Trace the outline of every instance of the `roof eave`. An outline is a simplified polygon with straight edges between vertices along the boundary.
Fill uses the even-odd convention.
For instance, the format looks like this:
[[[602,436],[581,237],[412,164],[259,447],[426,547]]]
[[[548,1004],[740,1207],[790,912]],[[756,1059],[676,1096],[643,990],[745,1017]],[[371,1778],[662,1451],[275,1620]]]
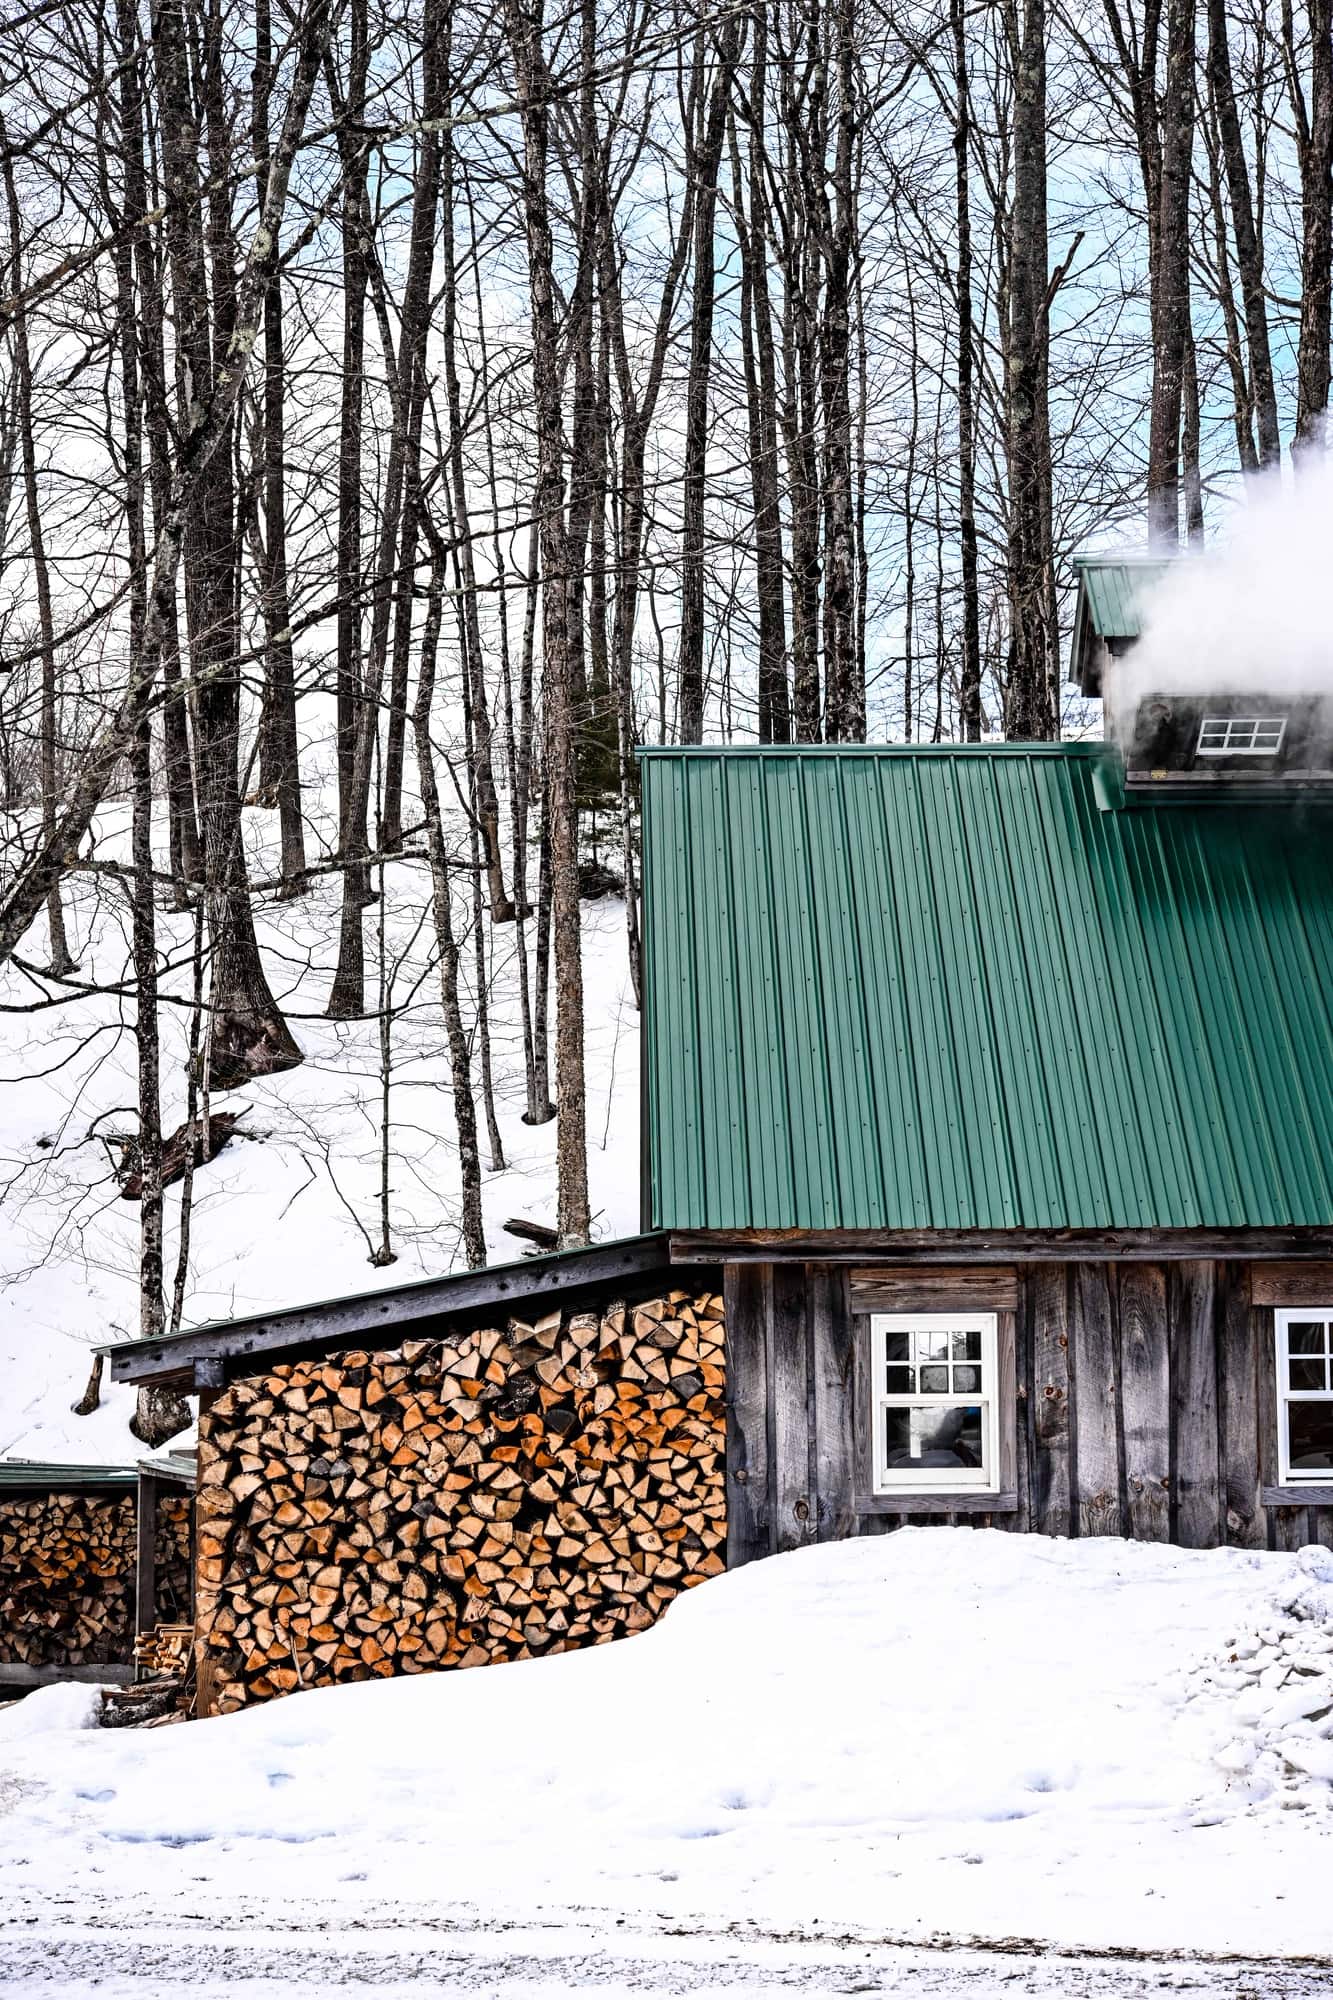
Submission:
[[[384,1345],[410,1334],[503,1310],[508,1318],[520,1307],[547,1299],[564,1303],[584,1294],[671,1269],[666,1232],[655,1231],[577,1251],[563,1252],[289,1310],[194,1328],[176,1335],[109,1348],[112,1381],[193,1387],[199,1363],[220,1363],[233,1374],[241,1361],[254,1358],[266,1367],[279,1360],[342,1345]]]

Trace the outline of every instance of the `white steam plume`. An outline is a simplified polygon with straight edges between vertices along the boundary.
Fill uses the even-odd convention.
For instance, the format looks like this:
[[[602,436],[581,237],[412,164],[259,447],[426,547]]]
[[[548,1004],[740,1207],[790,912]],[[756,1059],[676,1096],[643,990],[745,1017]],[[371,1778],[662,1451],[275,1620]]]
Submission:
[[[1122,713],[1132,713],[1141,695],[1244,692],[1333,696],[1333,467],[1331,458],[1283,484],[1278,478],[1253,486],[1230,520],[1225,539],[1174,562],[1159,583],[1145,585],[1140,599],[1145,634],[1119,669]]]

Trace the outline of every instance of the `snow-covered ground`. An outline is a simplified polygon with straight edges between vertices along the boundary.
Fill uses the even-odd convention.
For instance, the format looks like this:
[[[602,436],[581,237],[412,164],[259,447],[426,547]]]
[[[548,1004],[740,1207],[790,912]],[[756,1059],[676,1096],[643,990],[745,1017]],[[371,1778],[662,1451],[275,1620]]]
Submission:
[[[224,1720],[134,1733],[86,1731],[84,1694],[54,1690],[0,1716],[0,1985],[49,1972],[56,1949],[66,1972],[200,1981],[286,1964],[288,1978],[404,1985],[456,1956],[459,1991],[537,1992],[533,1983],[651,1986],[676,1965],[678,1992],[731,1984],[726,1963],[749,1965],[748,1992],[803,1982],[813,1991],[892,1991],[893,1948],[951,1941],[993,1968],[996,1944],[1053,1951],[1290,1960],[1291,1986],[1199,1982],[1191,1991],[1308,1991],[1333,1978],[1333,1556],[1195,1552],[1108,1540],[1068,1542],[942,1527],[806,1550],[700,1585],[644,1636],[554,1659],[303,1694]],[[884,1955],[883,1985],[836,1983]],[[1076,1982],[1023,1991],[1145,1991]],[[618,1957],[652,1972],[591,1975]],[[1002,1990],[908,1982],[902,1991]]]
[[[336,876],[325,875],[297,902],[259,901],[256,917],[269,977],[307,1059],[299,1069],[215,1098],[213,1108],[245,1112],[241,1136],[196,1176],[186,1326],[441,1275],[461,1262],[456,1144],[425,861],[407,857],[386,870],[386,959],[395,1014],[391,1043],[391,1224],[396,1263],[377,1268],[368,1259],[378,1235],[381,1055],[378,1021],[330,1022],[323,1017],[336,956],[340,894]],[[71,1414],[88,1378],[92,1346],[138,1335],[138,1208],[120,1198],[100,1135],[136,1128],[133,997],[46,988],[13,966],[0,975],[0,1456],[117,1463],[139,1453],[126,1427],[133,1392],[108,1388],[94,1416]],[[583,905],[589,1174],[596,1238],[638,1230],[638,1018],[629,977],[623,902],[612,897]],[[506,1158],[503,1172],[485,1171],[483,1199],[491,1261],[518,1258],[525,1247],[501,1228],[513,1214],[554,1222],[555,1124],[527,1127],[515,928],[485,921],[497,1109]],[[128,978],[129,907],[113,877],[83,875],[68,881],[65,911],[80,980],[105,984]],[[158,908],[159,948],[173,965],[163,981],[163,1124],[168,1132],[183,1120],[191,943],[192,916]],[[476,1018],[469,878],[459,875],[455,898],[468,1022]],[[273,814],[246,814],[252,880],[264,880],[275,863]],[[102,813],[91,845],[99,861],[125,860],[129,830],[123,808]],[[365,913],[368,997],[377,1001],[379,911]],[[178,1187],[167,1192],[167,1285],[175,1266]],[[24,954],[40,963],[46,938],[40,920]]]

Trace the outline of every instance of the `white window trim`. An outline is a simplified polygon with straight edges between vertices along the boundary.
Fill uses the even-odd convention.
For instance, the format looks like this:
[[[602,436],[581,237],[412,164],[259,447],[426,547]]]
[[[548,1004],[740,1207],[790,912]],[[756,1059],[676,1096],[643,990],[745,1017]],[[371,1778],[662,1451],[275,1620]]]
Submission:
[[[1275,1310],[1275,1359],[1278,1431],[1278,1485],[1284,1487],[1316,1486],[1325,1488],[1333,1484],[1333,1469],[1295,1470],[1291,1469],[1288,1409],[1293,1402],[1333,1402],[1333,1391],[1292,1391],[1289,1386],[1288,1330],[1292,1322],[1333,1321],[1333,1305],[1308,1305]]]
[[[997,1312],[961,1312],[871,1313],[870,1320],[872,1407],[872,1491],[875,1495],[999,1493],[1001,1489],[1000,1416],[1001,1385]],[[914,1471],[888,1471],[885,1467],[885,1410],[925,1403],[942,1406],[982,1405],[984,1465],[974,1470],[929,1467]],[[892,1331],[981,1332],[983,1390],[974,1394],[888,1394],[883,1388],[886,1362],[885,1337]]]
[[[1243,756],[1256,757],[1271,757],[1279,754],[1284,744],[1287,716],[1271,716],[1201,717],[1195,755],[1206,757]],[[1276,743],[1255,746],[1253,742],[1234,744],[1229,741],[1233,729],[1247,729],[1252,732],[1261,728],[1271,730],[1276,726],[1278,733]],[[1221,745],[1206,745],[1203,740],[1204,732],[1221,726],[1226,729],[1226,738]]]

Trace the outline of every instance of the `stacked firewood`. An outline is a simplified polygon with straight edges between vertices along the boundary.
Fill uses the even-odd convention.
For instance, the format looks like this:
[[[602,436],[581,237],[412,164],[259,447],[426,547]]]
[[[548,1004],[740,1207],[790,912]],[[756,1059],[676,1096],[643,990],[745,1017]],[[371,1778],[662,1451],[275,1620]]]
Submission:
[[[180,1680],[185,1677],[193,1652],[193,1625],[182,1623],[159,1623],[148,1632],[139,1634],[134,1643],[134,1663],[144,1678]]]
[[[0,1506],[0,1661],[30,1665],[95,1665],[127,1661],[132,1647],[136,1540],[135,1500],[131,1494],[53,1494],[5,1500]],[[167,1603],[189,1609],[189,1500],[172,1496],[160,1503],[157,1551],[159,1591]]]
[[[221,1710],[304,1686],[535,1656],[608,1639],[646,1627],[682,1588],[722,1569],[725,1531],[722,1300],[677,1292],[642,1304],[402,1343],[397,1349],[294,1362],[230,1386],[201,1423],[197,1617],[201,1702]]]

